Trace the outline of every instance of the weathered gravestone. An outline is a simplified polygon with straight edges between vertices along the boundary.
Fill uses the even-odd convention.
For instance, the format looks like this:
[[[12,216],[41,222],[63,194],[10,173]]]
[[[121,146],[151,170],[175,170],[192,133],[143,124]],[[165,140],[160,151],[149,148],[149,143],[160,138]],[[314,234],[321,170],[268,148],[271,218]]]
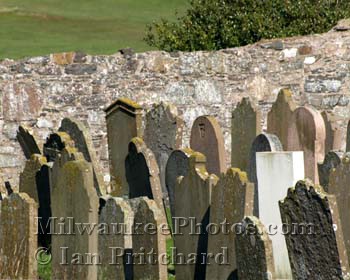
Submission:
[[[98,266],[98,279],[124,279],[126,280],[133,279],[132,268],[132,262],[128,262],[129,256],[132,251],[132,227],[134,219],[134,213],[128,201],[122,198],[108,196],[104,197],[105,203],[100,210],[99,221],[101,228],[98,239],[99,239],[98,245],[99,255],[101,259],[101,265]]]
[[[184,177],[180,177],[175,188],[175,214],[173,218],[173,234],[175,243],[176,253],[185,255],[185,259],[175,262],[176,277],[178,280],[197,279],[205,279],[206,269],[206,258],[208,239],[206,228],[209,222],[210,214],[210,203],[211,189],[216,184],[218,179],[216,175],[209,175],[206,169],[206,159],[204,155],[195,151],[190,157],[189,161],[188,174]],[[197,223],[201,223],[201,226],[194,229],[191,225],[191,221]]]
[[[228,233],[221,228],[221,223],[226,223],[231,226],[240,222],[244,216],[252,215],[254,206],[254,185],[248,181],[247,174],[236,168],[229,168],[226,173],[221,175],[219,180],[215,187],[213,187],[211,196],[210,217],[210,224],[213,224],[212,232],[209,232],[208,243],[208,254],[213,254],[213,256],[226,255],[227,257],[224,263],[220,263],[218,259],[211,259],[209,264],[207,264],[206,279],[232,279],[232,275],[236,274],[236,262],[237,260],[235,246],[235,240],[236,236],[234,231]]]
[[[251,146],[253,142],[257,135],[261,134],[261,114],[259,110],[250,102],[249,98],[243,98],[241,102],[236,107],[232,114],[231,139],[232,146],[231,151],[231,166],[239,168],[243,171],[248,171],[249,161],[249,157]]]
[[[283,234],[280,230],[281,220],[279,209],[278,201],[284,198],[289,187],[293,186],[299,180],[304,179],[304,167],[303,152],[258,152],[256,156],[257,166],[257,177],[259,184],[258,194],[259,196],[259,218],[264,225],[273,225],[272,231],[273,229],[277,232],[272,232],[270,237],[272,242],[276,276],[277,279],[291,279],[291,273],[286,244]]]
[[[350,150],[350,119],[347,126],[346,139],[346,152],[349,152]]]
[[[191,131],[190,144],[190,148],[205,155],[209,159],[206,166],[209,173],[214,174],[218,176],[226,171],[226,161],[225,148],[223,136],[220,125],[214,117],[210,116],[199,116],[194,122]]]
[[[242,232],[236,236],[236,246],[238,279],[253,280],[269,280],[276,279],[274,275],[275,273],[275,269],[273,255],[272,244],[267,231],[259,219],[253,216],[246,216],[242,222]]]
[[[293,100],[292,96],[292,92],[288,89],[282,89],[279,93],[276,101],[273,105],[271,109],[268,114],[267,125],[267,132],[276,135],[280,140],[284,149],[287,150],[289,146],[288,139],[289,141],[288,133],[288,129],[290,126],[290,121],[291,123],[293,113],[297,107]]]
[[[333,112],[323,111],[321,114],[325,124],[326,135],[325,144],[325,153],[328,153],[330,151],[344,151],[343,139],[345,139],[345,135],[346,133],[342,127],[340,122],[343,120],[341,118],[336,116]]]
[[[128,146],[131,139],[135,137],[141,137],[142,135],[141,129],[142,123],[142,109],[140,105],[126,98],[120,98],[105,110],[106,114],[107,127],[108,145],[110,166],[111,184],[111,190],[110,194],[114,196],[121,196],[129,194],[129,189],[127,183],[125,172],[125,160],[128,154]]]
[[[258,185],[256,166],[256,153],[259,152],[269,151],[272,152],[281,151],[283,150],[282,145],[280,141],[276,135],[262,133],[256,137],[252,144],[250,152],[249,161],[248,176],[249,180],[253,183],[255,188],[254,195],[254,216],[259,216],[259,214]]]
[[[48,166],[46,158],[43,155],[33,154],[30,159],[26,161],[25,167],[23,171],[20,175],[19,191],[28,194],[31,198],[35,200],[39,207],[36,216],[39,220],[38,221],[38,241],[39,245],[49,249],[51,242],[51,235],[49,234],[50,226],[51,209],[50,192],[49,171],[50,167]]]
[[[189,148],[184,148],[184,149],[173,151],[169,157],[166,167],[166,185],[168,193],[170,207],[172,218],[175,214],[175,188],[177,184],[177,178],[181,176],[186,176],[188,172],[189,164],[189,160],[190,156],[194,151]]]
[[[21,126],[19,126],[17,133],[17,139],[23,151],[26,158],[26,159],[30,159],[31,155],[36,154],[41,154],[41,152],[37,144],[35,139],[31,133],[28,130]]]
[[[306,178],[310,178],[318,185],[319,181],[317,166],[317,163],[324,161],[325,151],[325,125],[321,115],[317,110],[311,107],[300,107],[294,111],[291,123],[289,129],[289,144],[288,151],[304,151],[304,158],[305,174]]]
[[[97,268],[96,264],[100,262],[98,254],[98,239],[96,226],[98,222],[99,199],[94,187],[93,170],[91,163],[87,162],[74,148],[65,148],[58,157],[53,167],[53,182],[51,196],[52,215],[56,218],[51,221],[54,231],[52,238],[52,279],[96,279],[97,275]]]
[[[335,197],[324,192],[322,187],[315,185],[314,187],[310,181],[299,181],[294,188],[289,188],[287,197],[280,202],[280,207],[282,220],[287,230],[285,237],[288,249],[290,262],[293,275],[293,279],[348,279],[350,271],[340,221]]]
[[[37,249],[37,238],[36,234],[37,230],[37,222],[36,218],[37,214],[37,203],[25,193],[14,193],[9,196],[2,199],[0,206],[0,279],[37,279],[37,262],[35,258]]]
[[[342,157],[344,156],[344,152],[339,152],[331,151],[326,154],[324,161],[322,162],[324,163],[318,163],[318,167],[319,181],[320,185],[323,187],[326,192],[328,192],[329,181],[330,175],[331,174],[333,169],[337,168],[337,167],[341,162]]]
[[[44,144],[43,151],[44,156],[46,157],[48,162],[55,162],[56,159],[61,152],[65,147],[74,147],[74,142],[66,132],[56,132],[58,133],[53,133],[49,135],[49,136]]]
[[[92,163],[94,172],[94,183],[96,191],[100,195],[106,194],[106,190],[104,184],[102,176],[102,168],[100,165],[96,155],[91,136],[88,130],[83,123],[77,120],[69,118],[64,118],[61,123],[59,131],[66,132],[74,142],[74,145],[77,150],[82,153],[86,161]]]
[[[166,223],[165,217],[155,201],[151,200],[146,197],[142,197],[138,203],[137,209],[135,210],[133,228],[134,233],[132,237],[133,252],[134,258],[133,257],[134,279],[155,279],[164,280],[168,279],[167,273],[166,250],[166,236],[161,231],[161,225]]]
[[[144,134],[144,140],[149,149],[153,151],[159,167],[161,184],[163,193],[166,197],[167,191],[165,177],[165,170],[168,159],[170,155],[173,151],[181,148],[184,122],[178,115],[176,107],[162,102],[153,106],[151,110],[146,113],[146,124]]]

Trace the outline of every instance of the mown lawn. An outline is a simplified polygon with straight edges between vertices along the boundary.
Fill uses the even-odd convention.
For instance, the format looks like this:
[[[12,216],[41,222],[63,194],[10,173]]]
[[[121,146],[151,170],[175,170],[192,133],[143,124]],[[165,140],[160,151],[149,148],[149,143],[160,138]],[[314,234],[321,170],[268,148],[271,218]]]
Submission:
[[[162,17],[170,19],[176,19],[175,12],[183,14],[188,4],[188,0],[59,0],[0,0],[0,58],[17,58],[47,54],[55,52],[74,51],[80,50],[92,54],[111,54],[122,48],[131,47],[137,51],[144,51],[152,49],[142,40],[144,35],[147,24]]]

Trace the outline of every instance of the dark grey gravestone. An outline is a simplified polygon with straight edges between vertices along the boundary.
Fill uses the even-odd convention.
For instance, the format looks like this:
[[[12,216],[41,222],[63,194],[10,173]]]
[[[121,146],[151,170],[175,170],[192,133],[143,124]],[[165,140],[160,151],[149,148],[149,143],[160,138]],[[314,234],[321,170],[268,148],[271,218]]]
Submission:
[[[328,192],[329,181],[329,177],[332,170],[333,169],[337,167],[341,162],[341,160],[344,154],[343,152],[329,151],[326,155],[323,163],[318,163],[318,169],[320,185],[323,186],[324,190]]]

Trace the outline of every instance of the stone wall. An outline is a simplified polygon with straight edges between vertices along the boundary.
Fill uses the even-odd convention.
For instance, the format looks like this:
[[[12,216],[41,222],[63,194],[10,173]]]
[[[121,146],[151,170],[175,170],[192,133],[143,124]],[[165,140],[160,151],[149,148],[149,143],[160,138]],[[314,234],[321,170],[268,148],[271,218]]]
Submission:
[[[255,103],[259,104],[265,115],[264,125],[266,126],[266,114],[281,87],[290,87],[294,94],[295,99],[299,104],[310,103],[320,109],[332,109],[343,118],[349,117],[350,77],[350,31],[337,32],[333,31],[325,34],[266,41],[243,47],[211,52],[176,53],[152,52],[134,54],[129,49],[110,56],[92,56],[81,53],[68,53],[37,57],[14,61],[7,59],[0,62],[0,92],[1,96],[0,129],[0,164],[1,178],[17,183],[18,172],[23,168],[24,156],[16,140],[16,131],[19,123],[29,127],[42,145],[50,131],[59,127],[60,121],[64,116],[74,116],[86,122],[91,130],[98,155],[108,171],[107,163],[106,133],[104,108],[117,98],[122,96],[131,98],[147,108],[153,103],[163,101],[173,103],[182,111],[186,125],[185,145],[187,144],[191,125],[197,116],[207,114],[216,115],[223,128],[227,151],[230,151],[230,120],[232,108],[244,96],[250,96]]]

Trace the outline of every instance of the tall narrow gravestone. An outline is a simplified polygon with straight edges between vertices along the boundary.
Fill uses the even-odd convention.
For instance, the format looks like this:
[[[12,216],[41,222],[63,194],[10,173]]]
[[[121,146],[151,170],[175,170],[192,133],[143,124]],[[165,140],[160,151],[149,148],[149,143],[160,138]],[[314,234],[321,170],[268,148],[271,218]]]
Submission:
[[[323,111],[321,114],[325,124],[326,133],[325,148],[325,153],[327,153],[331,151],[344,151],[345,148],[343,144],[343,139],[345,139],[346,130],[341,127],[341,123],[342,119],[341,118],[336,116],[333,112]]]
[[[0,220],[0,279],[37,279],[37,262],[35,258],[37,249],[37,238],[36,234],[37,230],[37,222],[36,218],[37,214],[37,203],[25,193],[12,193],[10,196],[3,198],[0,204],[0,211],[1,215]]]
[[[210,197],[212,187],[216,184],[218,179],[214,174],[210,175],[205,168],[206,160],[204,155],[195,151],[190,157],[189,161],[188,174],[184,177],[180,177],[175,188],[175,213],[173,229],[173,234],[175,243],[176,253],[185,255],[186,259],[175,263],[176,277],[178,280],[197,279],[205,279],[206,269],[206,265],[205,256],[207,252],[208,238],[206,227],[208,225],[210,216]],[[201,226],[194,229],[191,225],[190,221],[197,223],[201,223]],[[193,261],[193,255],[198,257]]]
[[[247,174],[236,168],[229,168],[226,173],[221,175],[219,180],[215,187],[212,189],[210,213],[210,224],[213,226],[208,238],[208,254],[213,254],[213,256],[226,255],[225,263],[221,263],[213,259],[207,264],[206,279],[230,279],[236,272],[236,264],[237,260],[235,246],[235,231],[227,233],[220,228],[223,223],[231,225],[238,224],[242,220],[244,216],[252,215],[254,206],[254,185],[248,181]]]
[[[140,105],[126,98],[120,98],[105,110],[106,114],[107,127],[108,145],[110,166],[111,182],[111,195],[118,196],[128,195],[129,191],[125,173],[125,160],[128,153],[128,147],[130,140],[134,137],[141,137],[142,135],[141,129],[142,123],[142,109]]]
[[[207,163],[207,169],[209,173],[215,174],[218,176],[226,171],[226,163],[225,148],[223,136],[220,126],[215,118],[211,116],[202,116],[197,118],[194,122],[191,131],[190,144],[190,148],[205,155],[209,159]]]
[[[323,187],[326,192],[328,192],[329,181],[330,175],[331,174],[333,169],[337,168],[337,167],[341,162],[341,160],[345,153],[341,152],[329,151],[326,155],[323,163],[318,163],[318,167],[319,181],[320,185]]]
[[[350,150],[350,119],[347,126],[346,139],[346,152],[349,152]]]
[[[292,151],[304,151],[305,176],[318,184],[319,180],[317,167],[317,163],[324,161],[325,151],[325,140],[326,136],[325,125],[321,115],[317,110],[311,107],[300,107],[294,111],[291,123],[289,129],[289,146],[287,150]]]
[[[273,105],[268,115],[267,124],[267,132],[276,135],[280,140],[282,144],[284,150],[288,150],[289,145],[288,140],[289,142],[288,131],[288,127],[290,127],[290,121],[291,123],[293,113],[297,107],[293,100],[292,96],[292,92],[288,89],[282,89],[279,93],[276,101]]]
[[[232,145],[231,150],[231,166],[239,168],[243,171],[248,171],[249,161],[249,157],[251,146],[253,142],[257,135],[261,134],[261,114],[259,110],[250,102],[249,98],[243,98],[232,113],[231,140]]]
[[[314,187],[310,181],[299,181],[294,188],[289,189],[288,194],[280,203],[281,214],[282,220],[288,230],[285,236],[288,249],[293,278],[294,279],[348,279],[350,271],[343,238],[342,227],[338,211],[335,197],[324,192],[322,187],[315,185]]]
[[[146,113],[146,124],[144,134],[144,140],[149,149],[153,151],[159,167],[161,184],[163,193],[167,195],[167,191],[165,179],[165,170],[168,159],[170,155],[173,151],[181,148],[184,122],[179,116],[175,106],[161,102],[161,103],[153,106],[151,110]]]
[[[41,154],[41,152],[34,137],[33,136],[28,130],[21,126],[19,126],[19,128],[17,132],[17,139],[23,151],[26,158],[26,159],[30,159],[31,155],[36,154]]]
[[[259,184],[259,218],[264,225],[271,225],[273,226],[271,230],[275,233],[270,235],[272,243],[274,257],[276,277],[278,279],[291,279],[291,273],[287,249],[284,237],[281,230],[281,219],[279,209],[278,201],[284,198],[289,187],[293,186],[299,180],[304,179],[304,167],[303,152],[258,152],[256,157],[257,165],[257,177]]]

